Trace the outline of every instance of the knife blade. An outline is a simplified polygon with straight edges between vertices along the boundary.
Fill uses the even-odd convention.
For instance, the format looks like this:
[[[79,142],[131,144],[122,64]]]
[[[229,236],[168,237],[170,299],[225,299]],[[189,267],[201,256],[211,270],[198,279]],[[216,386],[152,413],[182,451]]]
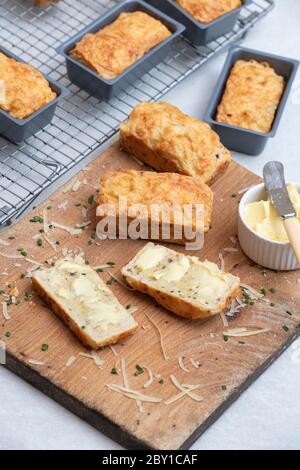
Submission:
[[[296,212],[294,207],[289,196],[288,191],[286,185],[284,174],[284,167],[282,163],[277,161],[271,161],[264,166],[263,173],[265,184],[266,191],[267,191],[271,200],[273,206],[283,221],[289,218],[296,217]]]

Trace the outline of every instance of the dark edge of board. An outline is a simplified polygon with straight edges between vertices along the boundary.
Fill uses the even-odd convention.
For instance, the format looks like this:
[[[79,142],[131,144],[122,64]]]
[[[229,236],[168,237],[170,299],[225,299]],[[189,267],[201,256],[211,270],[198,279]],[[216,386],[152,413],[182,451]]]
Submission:
[[[34,386],[42,392],[101,432],[109,438],[113,440],[129,450],[158,450],[149,446],[144,442],[132,436],[126,431],[95,410],[84,405],[78,400],[25,364],[20,361],[7,351],[5,367]],[[241,395],[245,391],[278,359],[300,335],[300,323],[296,328],[296,332],[271,356],[232,393],[225,402],[220,405],[192,434],[182,445],[178,450],[188,450],[193,444]]]

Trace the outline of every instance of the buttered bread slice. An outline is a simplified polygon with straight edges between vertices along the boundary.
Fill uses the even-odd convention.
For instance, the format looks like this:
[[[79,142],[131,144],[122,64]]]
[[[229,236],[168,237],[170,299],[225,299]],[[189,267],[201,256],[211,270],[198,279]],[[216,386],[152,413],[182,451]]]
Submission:
[[[94,349],[98,349],[108,344],[113,344],[132,333],[136,330],[138,326],[131,314],[118,301],[107,286],[93,269],[80,258],[73,261],[63,260],[57,261],[54,267],[36,272],[32,278],[33,287],[55,313],[64,321],[83,344]]]
[[[177,315],[191,319],[199,319],[209,317],[223,311],[233,298],[239,295],[240,285],[240,279],[232,274],[221,271],[216,264],[207,261],[201,262],[197,257],[187,256],[162,246],[148,243],[134,258],[128,265],[123,268],[122,273],[130,286],[136,290],[150,295],[160,304]]]

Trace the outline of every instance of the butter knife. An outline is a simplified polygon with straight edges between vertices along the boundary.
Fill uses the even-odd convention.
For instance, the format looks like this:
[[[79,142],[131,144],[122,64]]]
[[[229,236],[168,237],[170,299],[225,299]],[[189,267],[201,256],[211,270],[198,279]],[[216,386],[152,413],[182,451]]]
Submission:
[[[298,220],[296,211],[290,199],[286,185],[284,174],[284,167],[282,163],[277,161],[271,161],[264,166],[263,173],[266,191],[267,191],[271,200],[273,206],[283,222],[287,235],[295,253],[299,265],[300,267],[300,224]]]

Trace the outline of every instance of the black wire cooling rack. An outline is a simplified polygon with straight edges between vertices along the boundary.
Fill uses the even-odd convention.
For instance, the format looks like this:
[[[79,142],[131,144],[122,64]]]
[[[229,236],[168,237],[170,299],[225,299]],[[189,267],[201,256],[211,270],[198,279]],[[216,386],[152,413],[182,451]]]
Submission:
[[[176,43],[165,60],[118,96],[107,102],[101,101],[91,96],[68,81],[63,58],[58,55],[55,48],[69,37],[116,4],[117,0],[66,0],[42,9],[33,7],[33,0],[0,0],[0,37],[1,45],[9,49],[23,59],[68,87],[71,93],[66,100],[58,106],[53,123],[20,145],[15,145],[0,137],[0,225],[6,224],[19,214],[46,188],[110,138],[118,131],[120,122],[124,121],[135,105],[141,101],[156,101],[200,67],[213,56],[241,38],[256,22],[270,11],[274,5],[274,0],[255,0],[247,7],[243,8],[240,18],[233,31],[203,47],[196,48],[183,39]]]

